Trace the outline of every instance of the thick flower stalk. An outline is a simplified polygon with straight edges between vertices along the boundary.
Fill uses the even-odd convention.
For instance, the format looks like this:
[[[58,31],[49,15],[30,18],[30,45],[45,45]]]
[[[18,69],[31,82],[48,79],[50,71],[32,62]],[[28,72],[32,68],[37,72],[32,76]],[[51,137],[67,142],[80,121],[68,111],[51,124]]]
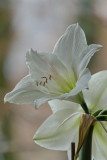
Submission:
[[[101,45],[91,44],[93,45],[87,45],[87,44],[84,32],[78,24],[74,24],[69,26],[65,32],[57,42],[54,48],[52,53],[38,53],[37,51],[33,51],[32,48],[26,55],[26,63],[29,69],[29,74],[20,81],[12,91],[5,96],[5,102],[9,102],[19,104],[35,104],[37,108],[42,104],[46,102],[47,101],[54,99],[64,99],[76,102],[82,104],[83,102],[82,94],[80,93],[83,89],[87,88],[89,79],[91,78],[89,70],[88,71],[87,66],[93,54],[101,48]]]
[[[89,82],[89,85],[88,89],[84,89],[83,94],[86,104],[87,105],[89,110],[89,114],[84,113],[82,107],[81,109],[81,105],[67,101],[55,100],[49,102],[51,109],[52,107],[53,114],[43,123],[34,136],[34,141],[41,146],[49,149],[56,150],[60,150],[64,151],[68,150],[69,160],[70,160],[71,155],[70,157],[71,150],[70,152],[69,149],[71,142],[75,142],[77,151],[76,156],[80,156],[79,159],[83,160],[87,159],[87,157],[86,152],[88,154],[89,150],[91,154],[90,148],[88,148],[89,145],[91,145],[91,142],[87,137],[89,138],[89,134],[87,133],[90,133],[90,137],[92,141],[92,151],[92,155],[89,159],[93,158],[92,157],[96,160],[103,160],[107,159],[107,71],[102,71],[93,75]],[[87,144],[88,151],[86,151],[86,146],[84,147],[85,143],[89,142],[90,144]],[[81,159],[81,155],[78,151],[82,152],[82,157]],[[79,140],[78,137],[78,131],[79,133]],[[83,119],[81,122],[81,118]]]

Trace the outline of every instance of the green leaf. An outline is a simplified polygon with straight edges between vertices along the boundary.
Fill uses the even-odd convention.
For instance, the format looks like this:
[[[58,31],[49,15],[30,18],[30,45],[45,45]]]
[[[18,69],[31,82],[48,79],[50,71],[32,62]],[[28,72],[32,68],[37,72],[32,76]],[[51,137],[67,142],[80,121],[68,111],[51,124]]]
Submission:
[[[107,121],[107,115],[99,115],[101,116],[96,117],[98,121]]]
[[[94,118],[95,117],[99,115],[102,110],[97,110],[97,111],[93,113]]]

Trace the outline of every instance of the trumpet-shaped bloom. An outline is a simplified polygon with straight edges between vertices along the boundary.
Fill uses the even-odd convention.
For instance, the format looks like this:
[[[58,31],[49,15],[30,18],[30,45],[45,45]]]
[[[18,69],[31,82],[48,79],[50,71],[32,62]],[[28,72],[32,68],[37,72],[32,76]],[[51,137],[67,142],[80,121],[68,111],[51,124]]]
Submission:
[[[81,116],[83,115],[83,110],[82,110],[80,105],[78,104],[66,101],[57,100],[53,100],[49,102],[49,103],[52,109],[53,113],[41,126],[37,131],[34,137],[35,142],[41,146],[49,149],[58,150],[69,150],[69,145],[70,147],[71,142],[75,142],[77,147],[78,138],[78,134],[80,123]],[[105,160],[107,157],[107,114],[107,71],[103,71],[93,75],[89,82],[89,88],[84,90],[83,93],[86,103],[90,110],[90,115],[95,116],[97,120],[95,124],[93,132],[92,151],[93,157],[97,160]],[[102,115],[103,111],[106,111],[106,115]],[[104,123],[103,119],[105,116],[106,118]]]
[[[86,68],[91,58],[95,52],[99,50],[99,49],[103,46],[94,44],[90,45],[87,45],[87,44],[84,32],[78,24],[74,24],[69,26],[65,32],[57,42],[54,48],[52,53],[38,53],[37,51],[33,51],[32,48],[26,55],[26,62],[29,69],[29,75],[28,75],[21,80],[12,91],[5,96],[5,102],[10,102],[18,104],[35,103],[37,108],[38,107],[43,103],[50,100],[55,99],[72,99],[72,96],[75,102],[81,103],[82,100],[79,96],[75,97],[78,93],[80,93],[82,89],[87,88],[87,85],[90,78],[90,73],[88,69]]]

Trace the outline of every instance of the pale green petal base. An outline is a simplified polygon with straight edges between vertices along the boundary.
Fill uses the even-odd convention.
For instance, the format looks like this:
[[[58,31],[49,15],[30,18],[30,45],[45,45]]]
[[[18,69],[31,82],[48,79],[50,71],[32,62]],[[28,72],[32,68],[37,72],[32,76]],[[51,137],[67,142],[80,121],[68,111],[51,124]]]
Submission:
[[[105,131],[99,122],[98,122],[95,127],[93,134],[93,147],[92,145],[93,148],[92,149],[94,158],[96,159],[94,160],[106,160],[107,158],[107,131]],[[105,126],[106,130],[107,128],[107,122],[103,122]]]

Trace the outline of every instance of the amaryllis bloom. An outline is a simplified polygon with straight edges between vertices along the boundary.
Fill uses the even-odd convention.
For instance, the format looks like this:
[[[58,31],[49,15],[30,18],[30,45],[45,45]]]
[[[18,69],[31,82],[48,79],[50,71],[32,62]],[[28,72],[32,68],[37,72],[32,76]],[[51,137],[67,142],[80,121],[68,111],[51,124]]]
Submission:
[[[26,63],[29,69],[29,75],[28,75],[21,80],[12,91],[5,96],[5,102],[9,102],[19,104],[36,104],[36,107],[38,107],[45,102],[54,99],[67,99],[71,100],[73,96],[73,101],[80,103],[82,103],[81,96],[82,95],[74,96],[81,92],[82,89],[87,88],[87,85],[90,78],[90,73],[88,69],[86,68],[91,58],[95,52],[99,50],[99,49],[103,46],[94,44],[88,45],[87,44],[84,32],[78,24],[74,24],[69,26],[65,32],[57,42],[54,48],[52,53],[38,53],[37,51],[33,51],[32,48],[26,55]]]
[[[49,102],[49,103],[52,109],[53,113],[41,126],[37,131],[35,135],[34,136],[34,141],[39,145],[48,149],[65,151],[69,150],[69,147],[72,141],[76,143],[76,147],[77,149],[78,139],[78,134],[80,123],[81,117],[86,113],[83,113],[83,110],[79,104],[74,103],[62,100],[53,100]],[[95,121],[92,140],[92,154],[95,160],[103,160],[107,159],[107,71],[101,71],[101,72],[94,74],[89,82],[89,87],[88,89],[84,89],[83,94],[87,105],[89,110],[89,116],[95,117]]]

